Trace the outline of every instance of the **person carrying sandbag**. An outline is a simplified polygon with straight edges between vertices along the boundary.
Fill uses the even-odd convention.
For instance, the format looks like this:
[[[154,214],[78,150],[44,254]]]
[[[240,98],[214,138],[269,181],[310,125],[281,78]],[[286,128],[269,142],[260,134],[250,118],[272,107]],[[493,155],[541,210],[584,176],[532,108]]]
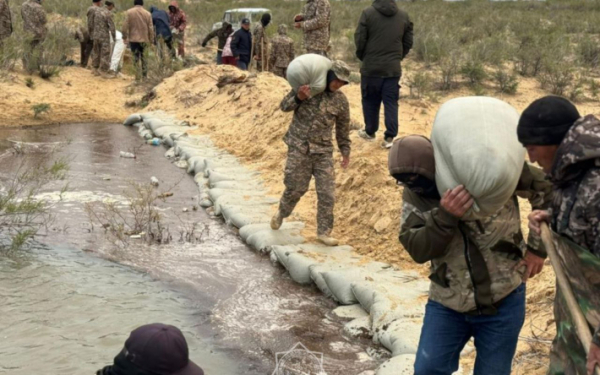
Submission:
[[[300,86],[297,90],[292,89],[279,105],[283,112],[294,112],[293,120],[283,141],[288,145],[288,153],[284,179],[285,189],[281,199],[278,211],[271,220],[271,228],[276,231],[281,227],[283,220],[290,216],[299,200],[308,190],[311,179],[315,178],[318,201],[317,216],[317,239],[327,246],[337,246],[339,241],[331,236],[334,223],[335,185],[335,175],[333,154],[332,132],[335,126],[336,140],[342,156],[341,166],[346,169],[350,162],[351,142],[349,137],[350,123],[349,103],[345,95],[338,90],[349,82],[350,71],[346,64],[340,61],[334,61],[328,74],[326,91],[312,97],[309,85]]]
[[[559,237],[555,239],[560,264],[577,299],[575,307],[568,305],[561,285],[557,286],[557,291],[554,306],[557,334],[552,345],[548,375],[592,375],[596,366],[600,365],[600,121],[592,115],[581,117],[576,107],[566,99],[554,96],[547,96],[533,102],[522,114],[517,129],[519,141],[526,147],[530,160],[539,164],[552,182],[554,190],[554,197],[550,211],[535,210],[529,216],[529,227],[533,233],[540,235],[542,222],[548,222]],[[573,323],[572,308],[579,309],[583,313],[587,329],[593,329],[592,342],[582,342]],[[584,348],[589,345],[589,354]]]
[[[543,270],[545,251],[538,241],[524,241],[520,224],[520,214],[517,196],[527,198],[534,208],[543,208],[551,202],[551,186],[545,179],[542,171],[522,161],[519,175],[514,190],[495,213],[467,221],[476,199],[464,185],[458,184],[451,189],[439,191],[437,151],[434,156],[434,144],[423,136],[408,136],[395,141],[389,155],[389,172],[404,189],[399,240],[416,263],[431,262],[431,285],[414,370],[414,375],[450,375],[458,369],[460,353],[470,338],[474,338],[477,353],[474,375],[510,375],[512,362],[525,316],[525,282]],[[454,131],[462,134],[460,118],[455,118]],[[472,146],[485,152],[486,147]],[[516,113],[514,128],[519,117]],[[484,120],[481,112],[477,117]]]

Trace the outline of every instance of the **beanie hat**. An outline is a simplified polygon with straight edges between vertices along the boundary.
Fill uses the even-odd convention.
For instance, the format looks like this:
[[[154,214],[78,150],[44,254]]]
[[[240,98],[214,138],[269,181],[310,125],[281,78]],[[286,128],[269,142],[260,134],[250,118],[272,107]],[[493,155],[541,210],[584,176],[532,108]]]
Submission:
[[[559,145],[574,123],[581,117],[576,107],[569,100],[556,96],[546,96],[531,103],[522,114],[518,123],[517,132],[519,142],[526,146],[529,145]]]
[[[435,160],[433,146],[428,138],[418,135],[409,135],[395,141],[388,155],[388,168],[391,176],[407,173],[415,173],[423,176],[433,181],[435,180]]]

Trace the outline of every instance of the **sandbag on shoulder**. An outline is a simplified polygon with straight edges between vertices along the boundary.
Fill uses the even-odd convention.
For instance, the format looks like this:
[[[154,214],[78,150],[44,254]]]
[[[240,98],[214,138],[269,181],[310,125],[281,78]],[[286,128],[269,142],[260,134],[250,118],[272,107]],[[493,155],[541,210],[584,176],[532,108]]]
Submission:
[[[143,121],[141,115],[136,113],[137,114],[133,114],[127,117],[123,124],[123,125],[127,126],[131,126],[135,124]]]
[[[295,245],[304,243],[305,239],[300,234],[300,230],[287,230],[283,229],[277,230],[269,229],[254,233],[248,237],[246,242],[254,249],[262,253],[270,252],[273,246],[288,245]]]
[[[325,57],[315,54],[305,54],[294,59],[289,65],[287,69],[287,79],[295,92],[303,85],[309,85],[311,89],[311,96],[317,95],[325,91],[327,83],[327,73],[332,67],[332,61]]]
[[[464,97],[450,100],[440,107],[433,124],[431,139],[434,149],[436,169],[436,183],[440,194],[463,184],[475,200],[475,204],[462,220],[473,220],[488,217],[500,210],[513,195],[521,174],[525,160],[525,150],[518,140],[516,130],[519,118],[517,110],[507,103],[497,99],[486,97]]]
[[[270,224],[268,223],[266,224],[258,224],[248,225],[240,229],[239,232],[240,237],[246,242],[247,238],[252,235],[259,232],[266,230],[271,230]],[[306,225],[302,222],[284,222],[279,230],[293,230],[299,233]]]
[[[380,365],[375,375],[414,375],[414,364],[417,356],[410,354],[406,354],[393,357]]]
[[[378,342],[392,352],[392,356],[396,356],[406,354],[416,354],[417,352],[422,326],[422,321],[415,319],[402,319],[394,321],[376,333]]]

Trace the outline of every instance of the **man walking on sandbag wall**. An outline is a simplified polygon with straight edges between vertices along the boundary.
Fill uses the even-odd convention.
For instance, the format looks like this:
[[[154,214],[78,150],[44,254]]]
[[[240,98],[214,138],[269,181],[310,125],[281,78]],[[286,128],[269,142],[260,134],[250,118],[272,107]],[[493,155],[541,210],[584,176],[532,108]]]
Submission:
[[[331,69],[327,75],[327,90],[310,98],[310,87],[306,85],[299,88],[297,93],[293,89],[282,101],[280,107],[283,112],[294,112],[293,120],[283,141],[289,146],[284,180],[285,190],[281,199],[278,211],[271,221],[272,229],[277,230],[281,227],[283,220],[290,216],[299,200],[308,190],[311,179],[314,175],[318,200],[317,217],[317,239],[327,246],[337,246],[339,241],[331,236],[334,223],[335,185],[335,175],[333,153],[332,132],[335,126],[337,144],[342,155],[341,167],[347,168],[350,162],[351,142],[349,136],[350,113],[348,100],[344,94],[338,90],[349,82],[350,71],[346,64],[340,61],[334,61]]]
[[[382,147],[391,148],[395,137],[398,133],[398,104],[400,95],[401,62],[409,53],[413,45],[413,25],[407,13],[399,9],[394,0],[375,0],[371,6],[363,11],[355,33],[356,55],[362,62],[361,71],[361,85],[362,101],[365,129],[358,132],[360,137],[369,141],[375,140],[379,126],[380,104],[384,104],[386,130],[384,136]]]
[[[307,0],[303,13],[295,16],[294,20],[296,29],[301,29],[304,34],[304,43],[307,54],[317,54],[328,57],[328,53],[330,34],[331,8],[329,0]]]
[[[560,262],[576,296],[578,304],[591,331],[592,340],[587,357],[582,341],[579,337],[562,288],[557,286],[554,309],[557,334],[552,344],[548,375],[594,375],[594,367],[600,365],[600,120],[592,115],[582,117],[575,106],[563,97],[548,96],[535,101],[522,113],[517,130],[519,141],[526,147],[531,161],[536,162],[544,169],[553,185],[554,195],[551,211],[533,211],[529,217],[531,231],[539,235],[541,222],[549,222],[553,230],[561,237],[556,243]]]
[[[532,236],[526,246],[521,230],[517,196],[527,198],[534,208],[546,207],[551,199],[551,186],[545,179],[542,171],[525,163],[515,193],[495,215],[479,220],[465,221],[461,220],[474,204],[474,199],[462,184],[440,196],[436,184],[436,163],[432,144],[426,137],[415,135],[397,139],[389,153],[389,173],[404,187],[399,240],[414,261],[420,264],[431,262],[431,284],[414,369],[414,375],[451,375],[458,369],[460,354],[467,342],[473,337],[477,354],[473,375],[510,375],[512,363],[525,315],[525,281],[542,271],[545,254],[543,247]]]

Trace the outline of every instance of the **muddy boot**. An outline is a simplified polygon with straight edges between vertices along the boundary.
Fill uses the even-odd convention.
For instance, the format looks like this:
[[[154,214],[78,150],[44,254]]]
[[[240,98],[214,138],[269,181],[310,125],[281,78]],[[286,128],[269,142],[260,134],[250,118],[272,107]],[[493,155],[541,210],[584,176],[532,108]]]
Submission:
[[[394,140],[394,139],[390,137],[386,137],[388,138],[385,138],[381,145],[382,147],[383,148],[388,149],[392,148]]]
[[[272,217],[270,224],[271,228],[274,230],[279,230],[283,222],[283,219],[279,211]]]
[[[376,137],[374,135],[370,135],[364,130],[359,130],[358,132],[358,136],[364,139],[364,140],[371,141],[375,140]]]
[[[340,242],[336,239],[330,236],[326,235],[318,235],[317,240],[327,246],[337,246],[339,243]]]

